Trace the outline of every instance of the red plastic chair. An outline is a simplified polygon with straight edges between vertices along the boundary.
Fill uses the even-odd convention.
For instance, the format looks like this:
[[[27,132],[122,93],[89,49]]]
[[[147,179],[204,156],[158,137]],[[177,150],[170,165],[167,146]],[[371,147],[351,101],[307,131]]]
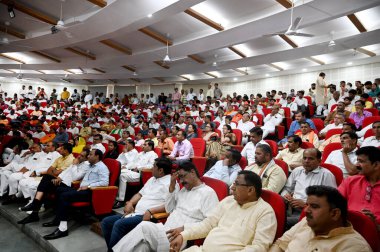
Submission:
[[[265,140],[265,142],[267,142],[271,148],[272,149],[272,153],[274,157],[277,156],[278,152],[278,147],[276,142],[272,140]]]
[[[334,110],[337,106],[337,104],[333,104],[331,107],[329,112],[335,111]]]
[[[155,149],[154,147],[154,152],[157,154],[158,158],[162,157],[162,149],[156,147]]]
[[[142,183],[144,186],[146,182],[153,176],[152,171],[151,169],[143,169],[141,172],[141,177]],[[130,185],[129,182],[128,185]]]
[[[212,188],[216,193],[219,200],[220,201],[222,200],[229,195],[229,189],[227,184],[220,180],[207,177],[201,177],[201,179],[204,183]]]
[[[282,236],[285,230],[286,216],[286,208],[285,203],[282,197],[278,194],[268,190],[262,190],[261,198],[271,205],[275,213],[276,218],[277,222],[277,227],[276,234],[274,240],[274,241],[278,238]]]
[[[315,148],[313,144],[308,142],[302,142],[300,146],[303,150],[304,149]]]
[[[236,141],[236,145],[241,145],[242,139],[242,131],[239,129],[234,129],[232,130],[236,137],[237,143]]]
[[[364,110],[372,113],[372,116],[379,116],[379,111],[375,108],[365,108]]]
[[[217,129],[215,129],[214,132],[218,134],[219,137],[221,137],[221,131]]]
[[[174,144],[175,143],[176,143],[177,140],[176,137],[171,137],[171,138]]]
[[[354,229],[365,239],[372,249],[372,251],[380,251],[380,240],[378,236],[378,233],[377,228],[374,222],[367,216],[360,212],[356,211],[348,210],[348,219],[351,223]],[[300,216],[299,221],[307,215],[303,209]]]
[[[192,145],[194,150],[194,156],[197,156],[204,157],[206,149],[206,143],[204,139],[202,138],[193,138],[189,140]]]
[[[248,164],[248,161],[247,160],[243,155],[240,160],[239,164],[242,170],[244,170]]]
[[[144,149],[140,146],[135,146],[135,148],[138,152],[142,152],[143,150]]]
[[[120,155],[123,151],[125,147],[126,146],[122,144],[118,144],[118,152]]]
[[[372,123],[376,121],[380,121],[380,116],[370,116],[372,117],[368,117],[364,118],[362,126],[362,128],[364,128]]]
[[[258,113],[254,113],[253,115],[252,113],[252,116],[256,116],[258,119],[257,125],[263,125],[263,115]]]
[[[368,129],[365,133],[364,135],[364,139],[370,137],[370,136],[374,136],[375,134],[374,135],[373,129]]]
[[[192,159],[192,162],[196,167],[200,176],[203,176],[204,175],[205,167],[206,169],[207,158],[205,157],[194,156]]]
[[[318,118],[312,118],[311,120],[314,122],[315,126],[318,131],[318,132],[322,130],[325,126],[324,125],[324,121],[322,119]]]
[[[121,138],[119,134],[109,134],[114,137],[116,141]]]
[[[264,108],[262,110],[265,116],[271,113],[272,111],[272,109]]]
[[[325,163],[320,164],[320,166],[324,168],[329,170],[335,177],[337,186],[339,186],[343,180],[344,179],[342,170],[338,167],[334,165]]]
[[[329,130],[328,130],[325,136],[325,140],[329,139],[330,137],[334,135],[339,134],[339,135],[343,132],[342,129],[331,129]]]
[[[92,202],[75,202],[70,205],[76,207],[87,207],[92,206],[93,210],[96,215],[100,215],[107,214],[112,212],[112,208],[118,191],[118,187],[114,186],[119,176],[121,167],[119,162],[113,159],[108,158],[103,160],[104,163],[108,168],[110,172],[109,179],[109,186],[101,187],[97,187],[91,188],[92,192]]]
[[[289,175],[289,170],[288,165],[285,161],[277,159],[274,159],[275,163],[279,166],[281,167],[284,172],[287,178]]]
[[[326,146],[322,154],[322,157],[321,162],[324,163],[332,151],[337,150],[342,148],[342,146],[340,142],[336,142],[338,143],[331,143]]]

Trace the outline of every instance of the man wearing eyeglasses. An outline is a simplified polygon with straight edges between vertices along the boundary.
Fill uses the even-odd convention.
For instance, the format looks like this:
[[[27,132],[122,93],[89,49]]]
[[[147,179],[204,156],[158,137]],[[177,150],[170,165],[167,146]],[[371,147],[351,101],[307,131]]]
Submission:
[[[94,135],[92,140],[93,142],[93,144],[92,144],[90,149],[92,150],[95,149],[99,149],[103,154],[107,151],[106,150],[103,144],[102,145],[103,140],[103,136],[101,134],[98,134]]]
[[[170,159],[175,163],[178,164],[188,161],[194,156],[194,152],[192,144],[186,138],[186,134],[183,130],[179,130],[176,135],[177,141],[174,145],[174,149],[168,157]]]
[[[369,146],[365,146],[356,151],[357,159],[356,167],[360,174],[346,178],[339,187],[338,189],[343,196],[348,200],[348,209],[362,212],[371,218],[375,222],[380,232],[380,151],[377,147]]]
[[[201,181],[196,167],[190,162],[184,162],[175,173],[172,174],[169,189],[169,193],[165,201],[165,211],[170,214],[164,225],[160,223],[157,224],[147,221],[142,222],[122,239],[112,248],[114,252],[154,251],[169,251],[169,242],[183,230],[183,226],[191,225],[204,219],[209,215],[218,203],[218,199],[214,190],[210,187],[206,185]],[[184,187],[179,191],[175,191],[177,178]]]
[[[205,238],[202,248],[195,246],[183,251],[263,251],[267,251],[275,236],[277,225],[275,214],[272,207],[260,197],[262,192],[261,180],[258,175],[250,171],[240,171],[235,181],[232,185],[232,195],[226,198],[218,204],[215,210],[205,219],[201,222],[190,225],[185,225],[181,232],[171,236],[170,251],[180,251],[184,241]]]

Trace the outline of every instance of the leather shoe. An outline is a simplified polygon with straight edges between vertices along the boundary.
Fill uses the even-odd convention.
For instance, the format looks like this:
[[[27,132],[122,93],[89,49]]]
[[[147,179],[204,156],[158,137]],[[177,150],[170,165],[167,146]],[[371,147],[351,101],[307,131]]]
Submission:
[[[39,221],[39,217],[38,214],[35,214],[33,213],[31,214],[25,218],[17,222],[19,224],[25,224],[33,222],[35,222]]]
[[[124,206],[124,202],[118,201],[116,201],[113,206],[113,207],[111,208],[116,209],[120,208]]]
[[[34,210],[33,209],[33,203],[31,203],[23,207],[20,207],[19,210],[21,211],[25,211],[25,212]]]
[[[47,222],[42,224],[43,227],[52,227],[60,225],[59,224],[59,222],[57,222],[53,220],[54,221]]]
[[[65,231],[61,231],[57,228],[54,232],[48,235],[45,235],[43,238],[47,240],[57,239],[60,238],[68,236],[68,232],[67,230]]]

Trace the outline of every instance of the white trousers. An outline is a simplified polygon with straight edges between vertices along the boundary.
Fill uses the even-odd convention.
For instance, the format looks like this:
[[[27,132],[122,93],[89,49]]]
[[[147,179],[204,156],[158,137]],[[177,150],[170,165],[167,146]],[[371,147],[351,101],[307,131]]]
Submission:
[[[264,126],[260,128],[263,130],[263,134],[262,139],[263,139],[269,135],[269,134],[274,133],[275,133],[275,127],[271,126],[265,126],[264,124]]]
[[[20,197],[22,196],[21,192],[19,192],[19,181],[22,179],[29,178],[31,173],[32,172],[26,172],[24,173],[18,172],[14,173],[12,173],[9,177],[9,195],[17,195],[15,196]]]
[[[119,180],[119,185],[118,194],[116,198],[116,200],[120,201],[124,201],[127,188],[127,183],[130,182],[136,182],[140,181],[140,174],[139,172],[135,172],[127,169],[122,169],[121,172]]]
[[[19,181],[19,190],[25,198],[29,198],[29,197],[33,199],[34,198],[37,191],[37,188],[40,182],[40,178],[28,177],[30,178],[24,178]]]
[[[130,232],[121,239],[113,248],[113,252],[133,252],[137,251],[146,252],[151,251],[164,252],[168,252],[170,247],[169,241],[166,234],[166,231],[161,222],[156,224],[148,221],[143,221],[136,227]]]

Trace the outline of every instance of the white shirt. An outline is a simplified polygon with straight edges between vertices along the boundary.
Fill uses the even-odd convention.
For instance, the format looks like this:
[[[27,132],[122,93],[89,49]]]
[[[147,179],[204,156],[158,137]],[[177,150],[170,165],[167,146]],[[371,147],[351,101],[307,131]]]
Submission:
[[[371,136],[364,139],[364,140],[361,146],[361,147],[370,146],[379,147],[380,145],[380,140],[376,139],[376,136]]]
[[[145,152],[144,151],[139,153],[134,161],[135,162],[128,163],[126,166],[127,169],[133,169],[137,168],[137,169],[141,170],[144,168],[148,169],[152,169],[154,164],[155,159],[158,158],[158,155],[152,150],[153,151]]]
[[[214,166],[210,168],[210,169],[204,176],[216,179],[221,180],[227,184],[230,187],[237,177],[238,172],[242,170],[239,164],[236,164],[232,166],[226,166],[223,164],[223,160],[221,160],[216,162]]]
[[[280,98],[279,103],[282,107],[286,107],[287,101],[287,99]]]
[[[82,179],[90,167],[90,165],[88,161],[85,161],[81,163],[76,165],[73,164],[66,169],[61,172],[58,177],[60,177],[65,185],[70,186],[73,181],[80,180]]]
[[[336,180],[333,174],[327,169],[319,167],[310,172],[306,173],[305,167],[301,166],[294,169],[290,175],[287,181],[281,194],[283,197],[287,194],[293,194],[293,199],[300,199],[306,202],[307,197],[306,192],[306,188],[312,185],[321,185],[330,186],[336,188]]]
[[[97,143],[99,144],[95,144],[91,145],[91,148],[89,149],[93,150],[97,149],[101,151],[102,151],[103,155],[106,151],[106,150],[103,144],[101,143]]]
[[[237,127],[238,130],[239,128],[242,132],[244,136],[245,132],[247,134],[249,134],[249,131],[256,126],[255,125],[252,121],[243,122],[242,120],[243,119],[239,120]]]
[[[346,169],[344,164],[343,157],[342,149],[338,150],[336,150],[331,152],[325,162],[325,163],[334,165],[338,167],[342,170],[344,177],[346,177],[349,175],[347,169]],[[348,154],[349,159],[352,164],[356,164],[357,162],[357,157],[355,151],[356,153],[357,148],[354,149],[354,150],[349,153]]]
[[[204,94],[202,93],[203,94],[198,94],[197,98],[199,99],[197,100],[203,101],[204,99]]]
[[[166,175],[160,178],[152,177],[146,182],[144,186],[139,192],[142,196],[142,197],[138,202],[135,208],[135,213],[142,215],[146,212],[146,210],[151,208],[160,206],[165,204],[165,201],[168,196],[169,192],[169,187],[171,179],[171,175]],[[175,190],[176,192],[180,189],[177,183]]]
[[[266,141],[262,140],[255,145],[254,144],[252,141],[249,141],[244,147],[241,153],[241,155],[245,157],[247,159],[248,163],[248,165],[255,163],[255,154],[256,146],[259,144],[263,144],[268,145],[268,143]]]
[[[272,116],[272,114],[268,114],[264,119],[264,125],[263,127],[267,128],[265,129],[273,128],[273,129],[277,126],[283,121],[283,117],[278,113],[276,115]]]
[[[38,138],[39,139],[46,135],[45,132],[41,131],[42,132],[34,132],[32,135],[33,138]]]
[[[86,96],[84,98],[84,102],[86,103],[90,102],[93,98],[92,94],[86,94]]]
[[[295,103],[299,106],[305,105],[306,107],[308,106],[308,102],[306,98],[303,97],[301,100],[298,96],[296,96],[294,102]]]
[[[37,162],[36,160],[32,160],[33,164],[29,164],[32,169],[27,168],[30,169],[28,170],[35,171],[38,176],[41,172],[45,172],[54,162],[57,158],[61,157],[61,155],[56,151],[53,152],[46,153],[44,152],[40,152],[40,154],[38,157]]]
[[[67,132],[69,132],[74,136],[79,134],[79,129],[76,127],[72,128],[67,129]]]
[[[188,93],[186,97],[187,100],[190,101],[188,100],[193,100],[194,98],[195,95],[196,97],[196,93],[192,92],[194,93]]]
[[[328,103],[328,111],[331,111],[332,106],[336,104],[338,104],[339,100],[337,101],[334,99],[330,99],[330,101]]]
[[[132,149],[131,151],[121,153],[116,160],[120,162],[122,167],[129,163],[133,162],[136,158],[138,154],[138,151],[136,149]]]
[[[333,124],[329,124],[324,127],[326,128],[324,128],[319,132],[322,133],[327,133],[329,130],[334,129],[341,129],[343,128],[343,124],[335,125],[335,123],[331,123]]]
[[[164,226],[166,230],[180,226],[182,226],[185,224],[199,222],[206,218],[219,202],[216,194],[214,190],[210,187],[202,183],[202,184],[196,187],[193,187],[190,191],[183,187],[179,192],[174,191],[173,193],[169,193],[166,199],[165,204],[165,210],[170,214]]]

